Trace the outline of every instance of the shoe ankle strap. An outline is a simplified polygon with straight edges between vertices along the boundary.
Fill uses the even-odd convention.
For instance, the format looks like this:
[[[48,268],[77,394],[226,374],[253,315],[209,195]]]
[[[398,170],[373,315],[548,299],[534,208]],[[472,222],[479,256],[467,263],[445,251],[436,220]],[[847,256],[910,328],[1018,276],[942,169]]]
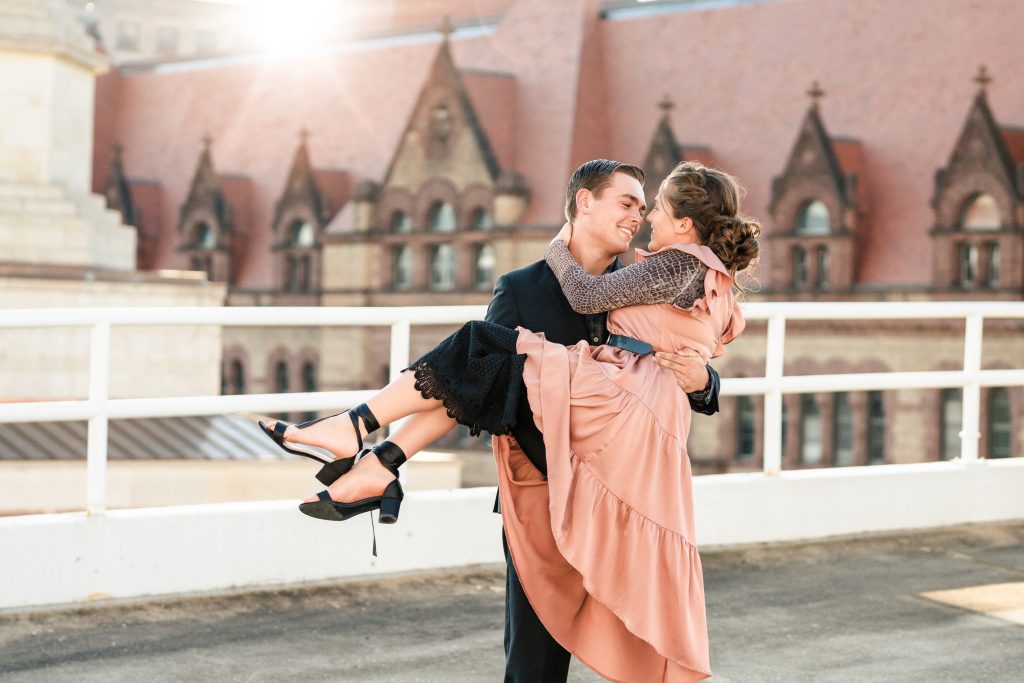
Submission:
[[[379,422],[371,411],[366,403],[362,403],[351,409],[352,414],[361,419],[368,436],[380,428]]]
[[[372,451],[377,457],[381,464],[391,471],[397,478],[398,474],[398,468],[407,461],[407,457],[399,446],[392,442],[385,440],[373,448]]]

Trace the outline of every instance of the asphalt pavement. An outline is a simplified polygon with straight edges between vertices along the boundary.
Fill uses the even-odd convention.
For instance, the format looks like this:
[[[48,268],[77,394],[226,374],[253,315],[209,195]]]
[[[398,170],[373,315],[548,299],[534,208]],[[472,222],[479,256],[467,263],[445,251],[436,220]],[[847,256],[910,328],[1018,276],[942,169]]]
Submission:
[[[1020,522],[801,544],[781,544],[702,552],[711,643],[712,683],[821,681],[859,683],[879,681],[1019,683],[1024,680],[1024,522]],[[32,612],[0,612],[0,681],[14,683],[76,683],[254,681],[418,682],[501,681],[503,668],[502,636],[504,581],[503,567],[480,567],[457,571],[255,592],[144,601]],[[569,680],[575,683],[602,680],[574,660]]]

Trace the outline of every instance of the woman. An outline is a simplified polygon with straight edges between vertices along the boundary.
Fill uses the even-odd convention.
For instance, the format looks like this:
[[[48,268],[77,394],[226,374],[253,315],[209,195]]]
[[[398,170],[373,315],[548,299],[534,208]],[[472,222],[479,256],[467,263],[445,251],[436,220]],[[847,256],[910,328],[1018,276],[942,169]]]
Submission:
[[[542,334],[473,321],[452,335],[371,400],[348,413],[352,428],[338,416],[300,426],[263,427],[283,446],[316,445],[346,455],[361,449],[363,436],[384,423],[418,412],[419,416],[373,450],[376,458],[336,460],[321,471],[320,481],[337,480],[328,490],[306,500],[299,509],[321,519],[342,519],[380,506],[382,523],[396,520],[402,494],[397,478],[397,465],[452,427],[453,419],[473,430],[505,435],[513,423],[522,386],[545,442],[548,470],[546,479],[507,438],[497,445],[503,523],[519,576],[532,606],[552,636],[591,668],[614,680],[696,681],[710,676],[700,559],[695,546],[690,469],[685,447],[690,421],[689,402],[680,399],[673,374],[660,366],[648,352],[692,347],[707,361],[743,330],[744,323],[732,292],[735,276],[757,258],[760,224],[739,214],[739,187],[731,176],[694,162],[683,162],[663,181],[648,219],[653,229],[649,252],[638,251],[638,263],[602,276],[590,276],[570,255],[571,226],[565,225],[545,254],[572,307],[583,314],[608,310],[609,344],[592,346],[583,341],[569,348],[546,342]]]

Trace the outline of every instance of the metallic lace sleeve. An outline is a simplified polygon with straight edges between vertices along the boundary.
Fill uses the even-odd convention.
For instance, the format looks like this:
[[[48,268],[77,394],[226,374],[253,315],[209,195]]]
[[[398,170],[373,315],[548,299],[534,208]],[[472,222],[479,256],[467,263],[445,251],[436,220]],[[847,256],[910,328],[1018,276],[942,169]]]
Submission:
[[[677,250],[668,250],[652,256],[642,261],[599,276],[591,275],[575,260],[564,241],[555,239],[544,256],[557,278],[570,305],[577,313],[592,314],[634,305],[667,303],[687,308],[704,295],[703,284],[707,266],[694,256]]]

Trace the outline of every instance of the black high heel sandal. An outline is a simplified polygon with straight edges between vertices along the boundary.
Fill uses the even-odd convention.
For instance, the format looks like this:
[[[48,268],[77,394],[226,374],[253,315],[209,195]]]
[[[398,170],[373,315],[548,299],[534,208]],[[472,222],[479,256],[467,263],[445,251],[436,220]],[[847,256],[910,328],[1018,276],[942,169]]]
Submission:
[[[291,424],[278,420],[272,430],[262,421],[258,422],[260,429],[280,447],[287,452],[314,460],[324,465],[315,476],[317,480],[328,486],[349,471],[358,459],[368,453],[369,449],[364,448],[363,438],[360,433],[358,421],[361,419],[368,436],[380,428],[378,421],[364,402],[347,411],[358,441],[357,455],[345,458],[322,457],[325,455],[332,456],[331,452],[313,446],[285,441],[284,433]],[[300,430],[322,421],[342,414],[337,414],[293,425]]]
[[[372,449],[372,453],[396,478],[387,485],[382,495],[351,502],[337,502],[332,500],[328,491],[324,490],[317,494],[319,501],[302,503],[298,507],[302,513],[315,518],[330,521],[343,521],[363,513],[380,509],[378,521],[383,524],[391,524],[397,521],[404,493],[398,478],[399,474],[398,467],[408,460],[400,447],[389,441],[384,441]]]

